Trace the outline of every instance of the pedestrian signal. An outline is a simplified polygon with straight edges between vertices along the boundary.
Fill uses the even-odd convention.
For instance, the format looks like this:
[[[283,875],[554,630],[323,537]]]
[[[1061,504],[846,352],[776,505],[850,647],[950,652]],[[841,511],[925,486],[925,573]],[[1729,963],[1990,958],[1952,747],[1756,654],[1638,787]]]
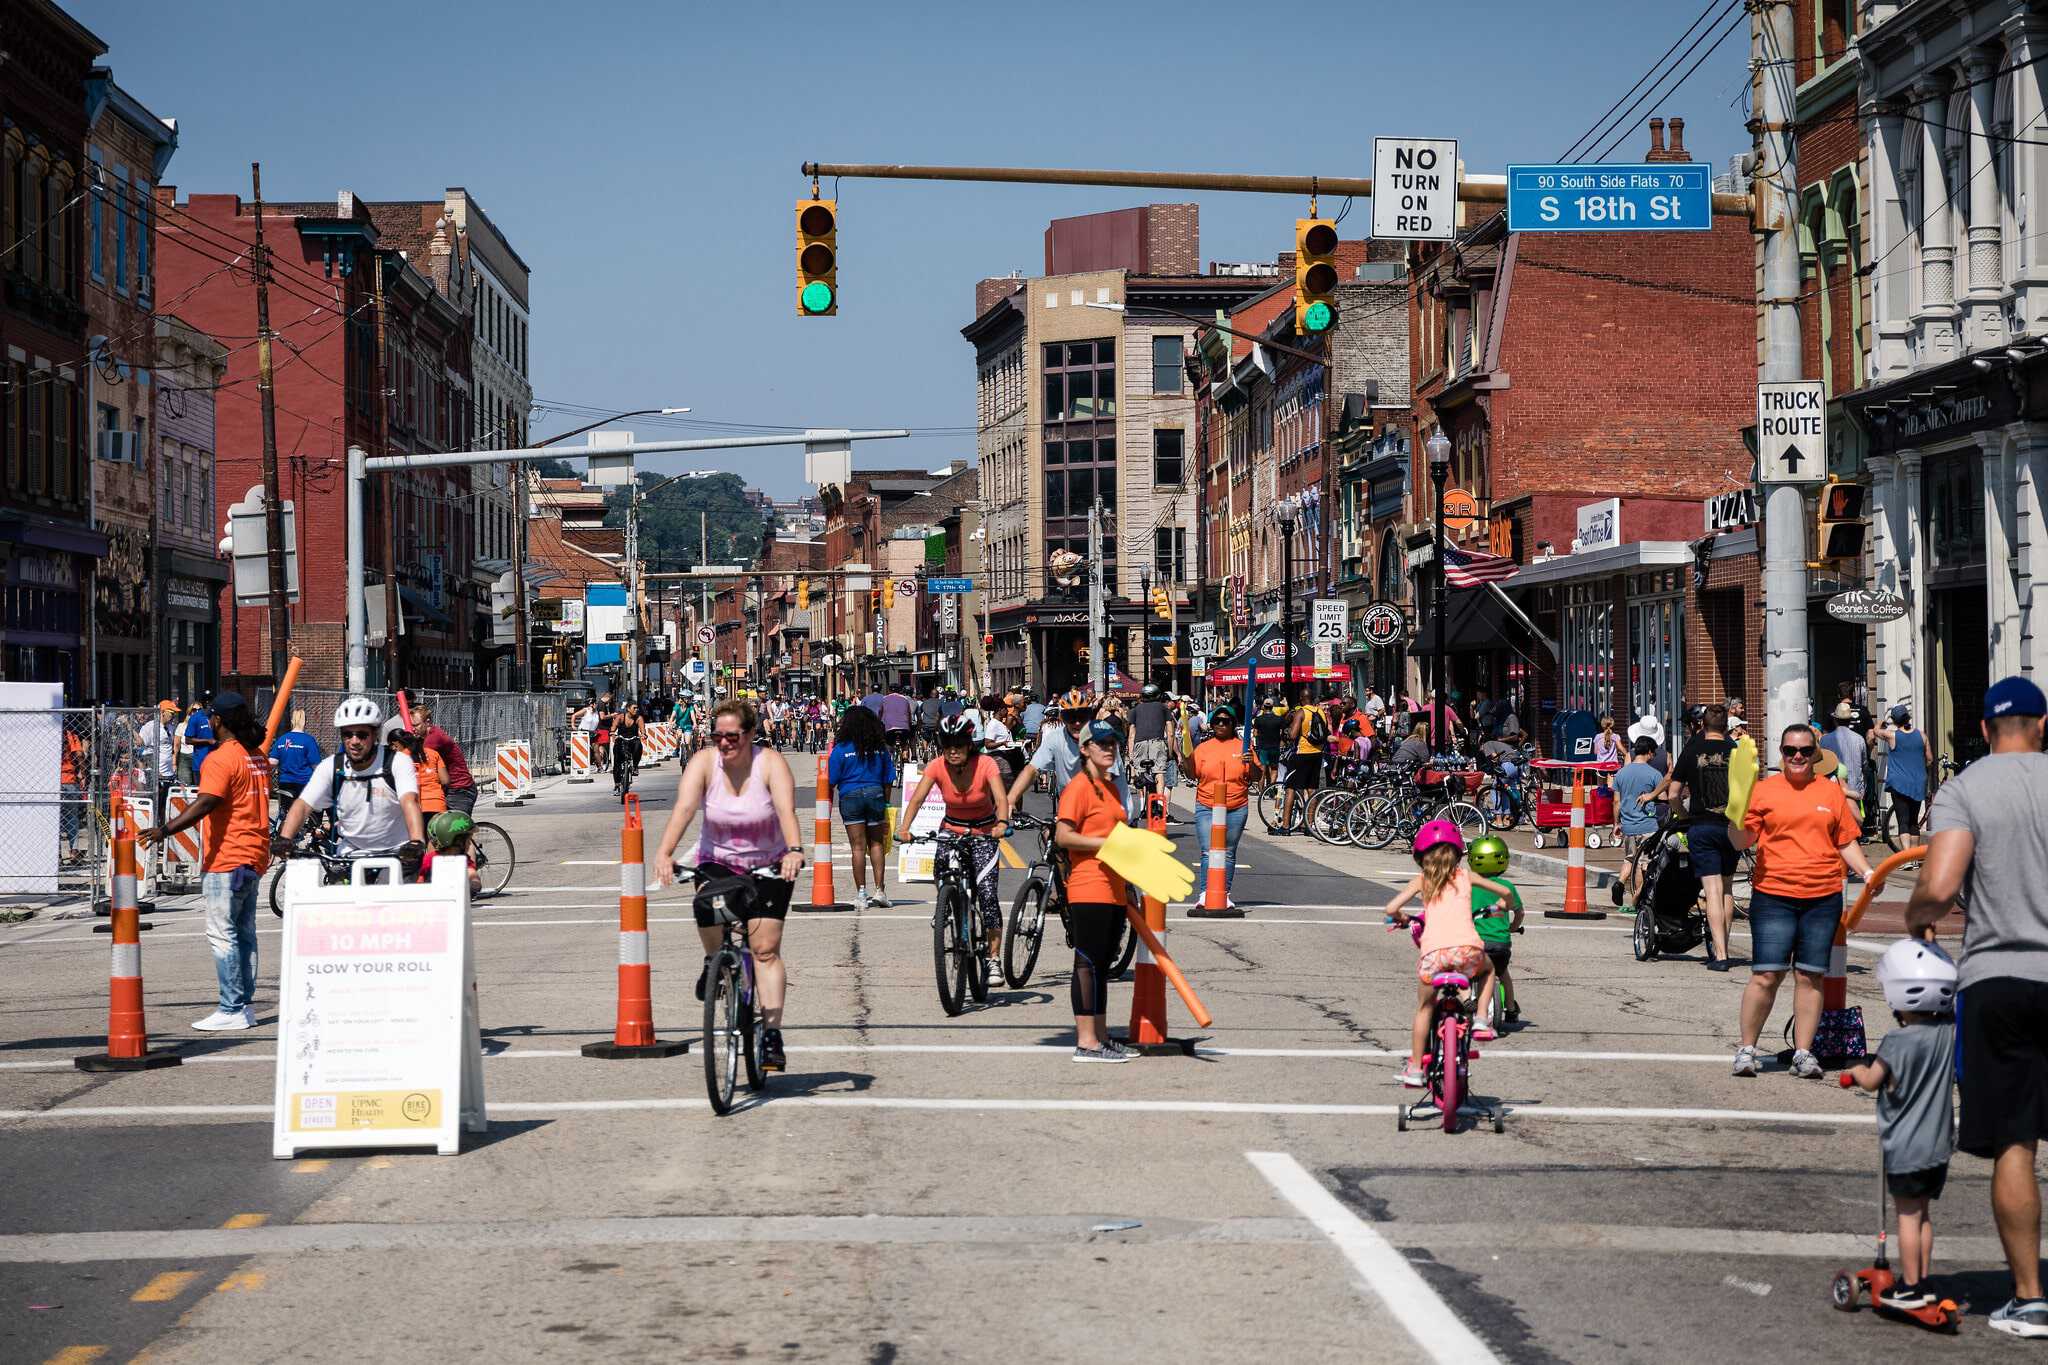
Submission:
[[[806,199],[796,203],[798,312],[800,316],[822,316],[837,314],[836,266],[836,200]]]
[[[1862,484],[1831,481],[1821,487],[1818,494],[1815,551],[1816,559],[1821,562],[1859,559],[1862,555],[1869,525],[1863,518],[1867,489]]]
[[[1339,278],[1335,255],[1339,243],[1335,222],[1310,218],[1297,220],[1295,267],[1296,280],[1295,301],[1297,331],[1306,336],[1319,336],[1329,329],[1336,320],[1334,294]]]

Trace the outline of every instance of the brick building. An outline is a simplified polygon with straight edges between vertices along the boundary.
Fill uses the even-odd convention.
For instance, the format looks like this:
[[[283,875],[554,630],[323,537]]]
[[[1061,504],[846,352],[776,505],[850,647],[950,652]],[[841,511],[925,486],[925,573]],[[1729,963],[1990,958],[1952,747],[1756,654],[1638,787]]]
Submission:
[[[92,525],[86,389],[89,364],[84,252],[87,127],[85,91],[93,63],[107,47],[49,0],[17,0],[0,7],[0,50],[6,54],[0,88],[0,379],[0,610],[0,680],[60,683],[69,704],[81,704],[91,696],[90,584],[108,539]]]
[[[879,573],[887,562],[888,515],[892,509],[935,488],[955,471],[855,470],[846,483],[821,486],[819,494],[825,521],[822,567],[843,571],[849,564],[869,564],[872,573],[868,588],[853,588],[840,576],[825,584],[824,636],[812,645],[818,655],[832,654],[842,662],[828,670],[832,695],[862,695],[870,686],[900,674],[906,679],[912,660],[907,649],[896,657],[883,620]]]
[[[216,516],[215,471],[217,449],[216,394],[227,375],[227,347],[171,314],[155,316],[154,380],[158,500],[153,584],[159,691],[166,698],[190,700],[215,690],[222,657],[220,643],[221,605],[232,572],[215,550],[221,520]]]
[[[158,514],[159,420],[154,364],[157,341],[154,314],[156,213],[152,194],[177,146],[176,131],[115,82],[109,68],[97,66],[85,85],[88,175],[94,191],[87,202],[86,293],[91,365],[84,375],[91,440],[95,527],[107,537],[108,547],[93,576],[95,696],[105,703],[132,706],[148,704],[168,691],[160,679],[158,561],[154,530]]]
[[[297,505],[303,597],[291,610],[294,647],[306,659],[306,685],[338,688],[345,683],[345,578],[333,569],[345,562],[345,455],[350,443],[376,454],[438,453],[468,447],[472,428],[468,312],[446,234],[415,260],[388,242],[369,205],[343,190],[332,203],[265,204],[263,229],[274,267],[270,321],[279,341],[274,371],[281,493]],[[455,467],[372,477],[364,508],[372,615],[394,582],[402,625],[395,646],[371,648],[371,684],[450,688],[472,688],[484,681],[472,584],[471,470]],[[254,329],[253,283],[227,265],[253,248],[254,207],[229,194],[195,195],[178,204],[173,187],[160,187],[159,290],[180,296],[179,315],[215,335],[245,335]],[[221,392],[217,502],[230,505],[261,482],[260,408],[254,390],[256,351],[236,348]],[[241,608],[230,617],[224,673],[247,687],[268,676],[266,609]]]

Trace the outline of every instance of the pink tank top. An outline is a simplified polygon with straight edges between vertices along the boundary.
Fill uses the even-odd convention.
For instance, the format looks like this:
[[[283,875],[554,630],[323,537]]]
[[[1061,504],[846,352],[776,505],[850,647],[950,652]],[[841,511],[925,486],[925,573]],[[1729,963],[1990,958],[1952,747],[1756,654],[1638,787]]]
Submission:
[[[739,872],[752,872],[778,861],[788,849],[764,776],[768,751],[756,750],[747,781],[738,793],[733,792],[722,764],[713,762],[705,796],[698,862],[722,864]]]
[[[1424,905],[1425,921],[1418,948],[1423,953],[1445,948],[1482,946],[1482,940],[1475,927],[1471,911],[1471,883],[1469,874],[1462,866],[1440,895]]]

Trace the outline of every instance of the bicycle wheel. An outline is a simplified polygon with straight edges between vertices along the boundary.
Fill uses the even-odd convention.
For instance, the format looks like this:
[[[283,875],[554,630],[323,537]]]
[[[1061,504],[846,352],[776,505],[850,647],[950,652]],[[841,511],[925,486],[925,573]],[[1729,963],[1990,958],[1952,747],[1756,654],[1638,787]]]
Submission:
[[[722,1116],[730,1112],[741,1061],[742,1038],[739,969],[735,954],[726,949],[715,956],[708,970],[703,1005],[703,1054],[708,1095],[714,1112]]]
[[[1467,801],[1451,801],[1438,810],[1433,818],[1449,821],[1455,825],[1464,839],[1467,847],[1489,832],[1489,822],[1486,816],[1478,807]]]
[[[268,894],[270,908],[275,916],[282,918],[284,914],[284,886],[289,860],[279,860],[272,876]]]
[[[498,895],[508,885],[516,866],[516,853],[508,833],[495,823],[479,822],[474,825],[471,846],[472,859],[480,880],[481,894],[488,896]]]
[[[1325,788],[1312,793],[1305,804],[1302,817],[1303,828],[1318,842],[1328,844],[1341,842],[1341,797],[1345,794],[1336,788]],[[1333,809],[1337,814],[1337,821],[1333,830],[1331,823]]]
[[[1043,942],[1048,885],[1041,877],[1032,876],[1018,889],[1005,925],[1002,949],[1005,982],[1013,989],[1022,989],[1030,979]]]
[[[967,948],[957,939],[960,920],[957,903],[963,899],[958,887],[942,883],[932,922],[934,965],[941,1007],[948,1016],[956,1016],[963,1011],[966,986],[965,962]]]
[[[761,1060],[764,1043],[765,1024],[756,1012],[752,1000],[743,1000],[739,1012],[739,1031],[741,1035],[746,1076],[749,1090],[755,1092],[764,1090],[766,1082]]]
[[[1348,819],[1347,835],[1360,847],[1375,850],[1383,848],[1392,842],[1399,829],[1399,813],[1395,802],[1390,797],[1379,796],[1362,799],[1353,806]]]
[[[981,921],[981,913],[978,899],[971,895],[964,898],[961,927],[958,932],[961,942],[967,946],[965,960],[967,981],[972,998],[977,1003],[985,1003],[989,993],[987,974],[987,940]]]
[[[1284,798],[1284,788],[1276,783],[1269,783],[1262,787],[1258,795],[1258,813],[1268,833],[1277,833],[1281,828],[1279,816]]]
[[[1134,958],[1139,937],[1131,927],[1129,917],[1119,917],[1118,928],[1120,936],[1120,944],[1116,957],[1116,963],[1111,980],[1120,979],[1126,974]],[[1142,915],[1142,901],[1136,907]]]
[[[1465,1027],[1462,1018],[1455,1014],[1447,1013],[1438,1021],[1437,1036],[1438,1058],[1441,1075],[1438,1090],[1438,1102],[1441,1110],[1443,1130],[1447,1133],[1455,1133],[1458,1128],[1460,1106],[1464,1097],[1464,1045]]]

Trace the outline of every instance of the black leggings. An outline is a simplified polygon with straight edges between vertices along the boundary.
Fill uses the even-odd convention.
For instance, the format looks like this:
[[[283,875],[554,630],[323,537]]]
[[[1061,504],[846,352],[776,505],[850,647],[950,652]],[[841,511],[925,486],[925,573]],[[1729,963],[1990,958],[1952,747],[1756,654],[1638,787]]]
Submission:
[[[1069,930],[1075,955],[1070,981],[1070,994],[1073,1011],[1077,1017],[1103,1015],[1107,1012],[1109,983],[1120,941],[1120,924],[1124,916],[1124,907],[1111,903],[1070,903],[1068,907]]]
[[[1902,796],[1893,790],[1890,794],[1892,808],[1897,812],[1899,830],[1902,835],[1917,833],[1920,821],[1922,801]]]

